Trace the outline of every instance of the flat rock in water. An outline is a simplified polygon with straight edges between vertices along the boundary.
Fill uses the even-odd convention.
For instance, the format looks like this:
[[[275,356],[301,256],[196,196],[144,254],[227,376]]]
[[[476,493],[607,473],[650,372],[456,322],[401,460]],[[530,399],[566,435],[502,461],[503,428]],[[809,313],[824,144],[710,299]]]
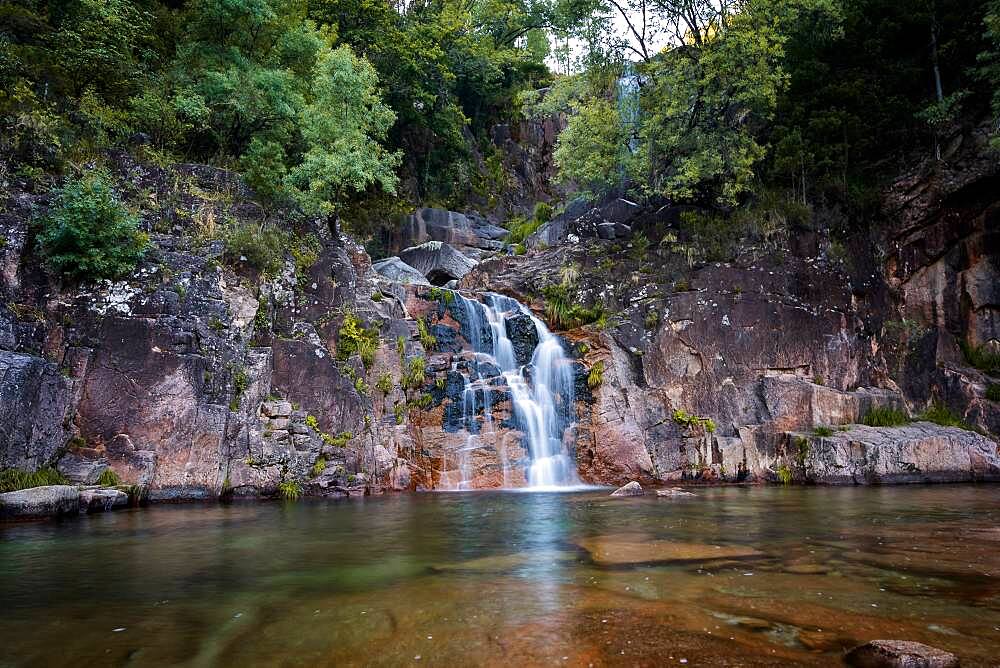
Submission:
[[[918,642],[894,640],[874,640],[851,650],[845,657],[845,661],[850,665],[862,668],[955,668],[960,665],[958,658],[953,654]]]
[[[643,489],[639,483],[635,481],[632,481],[617,489],[609,495],[615,497],[640,496],[644,494]]]
[[[128,495],[124,492],[116,489],[106,488],[97,488],[99,489],[85,490],[81,491],[79,499],[81,512],[91,513],[104,512],[128,506]]]
[[[575,543],[588,551],[595,562],[601,565],[618,565],[678,561],[705,561],[721,559],[738,559],[764,556],[757,550],[747,546],[729,545],[717,545],[659,540],[642,540],[640,536],[625,534],[601,536],[579,540]]]
[[[693,497],[697,495],[680,488],[668,488],[656,490],[657,497]]]
[[[80,493],[76,487],[67,485],[53,485],[36,487],[23,490],[0,494],[0,517],[6,518],[23,519],[50,517],[78,513],[80,506]]]

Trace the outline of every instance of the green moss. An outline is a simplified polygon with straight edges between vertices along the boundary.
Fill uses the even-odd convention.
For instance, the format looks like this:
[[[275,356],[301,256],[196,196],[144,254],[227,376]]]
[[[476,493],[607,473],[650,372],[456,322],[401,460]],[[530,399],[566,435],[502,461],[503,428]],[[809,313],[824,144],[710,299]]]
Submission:
[[[909,423],[910,419],[904,411],[893,407],[883,406],[877,406],[869,410],[862,418],[861,422],[867,426],[878,427],[890,427],[901,426]]]

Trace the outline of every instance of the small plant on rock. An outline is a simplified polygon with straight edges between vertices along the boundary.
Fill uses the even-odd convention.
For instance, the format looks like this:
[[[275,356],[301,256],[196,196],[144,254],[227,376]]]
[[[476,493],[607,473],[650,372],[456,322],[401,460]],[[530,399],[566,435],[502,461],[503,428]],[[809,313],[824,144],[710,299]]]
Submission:
[[[828,426],[817,426],[813,428],[813,433],[815,436],[823,438],[832,436],[834,434],[834,430]]]
[[[425,350],[430,351],[434,350],[437,344],[437,340],[435,336],[430,333],[425,320],[422,317],[417,319],[417,327],[420,341]]]
[[[303,492],[302,486],[299,482],[292,480],[284,480],[278,486],[278,492],[281,497],[286,500],[297,500],[302,496]]]
[[[392,390],[393,386],[392,378],[390,374],[386,373],[379,377],[378,381],[376,383],[376,389],[377,389],[384,394],[388,394]]]
[[[877,427],[893,427],[907,425],[911,420],[904,411],[890,406],[876,406],[869,410],[862,418],[862,423],[868,426]]]
[[[107,468],[100,474],[96,484],[107,487],[112,487],[120,485],[121,481],[116,472],[113,469]]]
[[[595,389],[601,385],[603,381],[604,365],[604,361],[598,360],[591,368],[588,374],[587,382],[589,389]]]
[[[339,331],[339,336],[337,344],[337,359],[345,360],[355,353],[358,353],[366,369],[373,364],[379,341],[378,332],[373,329],[366,329],[361,320],[350,311],[346,311],[344,321]]]

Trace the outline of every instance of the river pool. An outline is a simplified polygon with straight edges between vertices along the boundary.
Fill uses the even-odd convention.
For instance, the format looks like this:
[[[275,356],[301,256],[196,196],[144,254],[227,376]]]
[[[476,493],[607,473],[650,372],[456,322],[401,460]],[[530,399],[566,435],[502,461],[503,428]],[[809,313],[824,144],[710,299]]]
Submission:
[[[159,506],[45,523],[0,525],[0,666],[183,666],[484,665],[827,665],[838,662],[844,649],[875,638],[916,640],[958,653],[964,666],[993,665],[1000,654],[1000,485],[849,488],[720,487],[694,489],[696,498],[608,498],[608,489],[563,493],[478,492],[413,494],[355,500]]]

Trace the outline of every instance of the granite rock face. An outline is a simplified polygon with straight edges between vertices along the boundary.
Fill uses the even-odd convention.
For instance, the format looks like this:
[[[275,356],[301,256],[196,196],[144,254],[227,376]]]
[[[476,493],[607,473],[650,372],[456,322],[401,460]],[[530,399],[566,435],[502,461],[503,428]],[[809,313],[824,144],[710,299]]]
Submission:
[[[0,519],[35,519],[75,514],[80,511],[80,493],[76,487],[65,485],[51,485],[0,494]]]
[[[850,650],[845,657],[845,663],[860,668],[957,668],[960,664],[958,658],[953,654],[918,642],[894,640],[875,640]]]
[[[401,260],[415,269],[434,285],[442,285],[452,280],[460,279],[475,267],[476,261],[462,254],[449,244],[438,241],[429,241],[419,245],[407,248],[401,251],[399,256]]]

